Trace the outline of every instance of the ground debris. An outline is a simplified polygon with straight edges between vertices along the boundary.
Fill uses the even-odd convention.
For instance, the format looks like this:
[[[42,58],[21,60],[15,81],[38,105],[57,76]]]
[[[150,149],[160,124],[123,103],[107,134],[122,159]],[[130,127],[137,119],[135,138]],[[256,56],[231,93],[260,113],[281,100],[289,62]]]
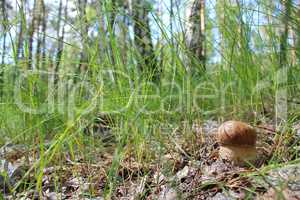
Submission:
[[[190,127],[188,123],[183,123],[185,127],[172,127],[171,133],[160,136],[165,145],[160,155],[154,154],[151,161],[142,162],[129,150],[125,152],[116,169],[114,186],[111,199],[126,199],[130,200],[143,199],[149,200],[156,199],[162,200],[183,199],[210,199],[214,200],[255,198],[267,199],[277,194],[278,188],[282,190],[282,194],[292,199],[300,189],[298,183],[293,185],[293,180],[298,181],[300,170],[294,167],[269,171],[259,182],[258,175],[253,175],[263,168],[277,152],[290,152],[289,146],[296,136],[290,134],[285,136],[267,124],[260,124],[257,128],[259,132],[258,152],[259,158],[254,167],[238,167],[219,158],[218,154],[219,146],[215,139],[215,135],[219,123],[212,120],[207,122],[192,123]],[[24,179],[23,190],[19,190],[12,193],[7,192],[6,199],[37,199],[41,196],[45,199],[103,199],[107,185],[108,174],[113,161],[114,146],[109,146],[104,150],[100,148],[91,149],[91,154],[97,155],[88,161],[83,154],[75,158],[66,153],[60,165],[53,163],[43,169],[42,186],[42,191],[38,192],[35,189],[36,179],[34,169],[27,174],[31,181]],[[34,161],[35,152],[27,151],[25,154],[21,153],[7,157],[2,159],[2,170],[12,177],[16,177],[14,182],[10,181],[6,183],[13,185],[27,173],[29,169],[28,163]],[[5,176],[0,176],[1,184],[6,185]],[[151,152],[152,148],[151,144],[145,144]],[[1,189],[5,191],[9,186]]]
[[[264,194],[259,196],[257,199],[289,199],[293,200],[296,199],[300,199],[300,164],[293,164],[289,165],[270,170],[267,174],[259,176],[258,179],[259,179],[259,183],[263,185],[267,190],[268,191]]]

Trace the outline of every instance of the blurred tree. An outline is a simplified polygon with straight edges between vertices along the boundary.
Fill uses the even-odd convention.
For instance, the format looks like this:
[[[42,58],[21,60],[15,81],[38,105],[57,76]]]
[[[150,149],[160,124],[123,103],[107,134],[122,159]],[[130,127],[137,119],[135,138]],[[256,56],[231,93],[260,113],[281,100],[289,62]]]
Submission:
[[[2,53],[1,60],[0,77],[0,97],[1,99],[3,94],[4,78],[4,71],[5,65],[6,47],[6,43],[8,24],[8,19],[6,6],[6,2],[7,1],[3,0],[1,2],[1,10],[2,18],[1,16],[2,26],[3,38],[1,39],[2,41]]]
[[[149,16],[148,15],[151,10],[151,6],[150,2],[141,0],[132,0],[132,12],[134,24],[134,43],[137,50],[139,54],[137,60],[138,58],[138,69],[144,74],[148,76],[152,80],[157,82],[160,78],[160,74],[161,70],[158,66],[156,57],[154,49],[152,42],[152,38],[149,20]]]
[[[216,4],[216,13],[218,13],[216,17],[217,17],[217,22],[220,40],[219,45],[220,43],[220,50],[219,50],[221,62],[224,67],[225,64],[225,59],[224,61],[225,55],[224,56],[226,44],[225,36],[226,28],[225,29],[226,21],[226,16],[225,18],[226,10],[226,0],[219,0]]]
[[[111,63],[114,67],[116,64],[116,59],[117,57],[115,49],[114,51],[116,35],[115,34],[115,26],[117,22],[116,21],[116,17],[119,11],[120,7],[122,7],[122,4],[126,4],[125,3],[119,0],[109,0],[105,2],[105,6],[107,10],[108,14],[107,13],[108,21],[108,26],[107,31],[109,35],[109,44],[108,42],[109,50],[109,57],[111,61]]]
[[[37,10],[37,24],[36,28],[37,32],[37,41],[35,57],[36,57],[36,67],[34,68],[38,69],[40,68],[41,52],[41,50],[43,42],[43,35],[45,35],[45,33],[43,33],[44,29],[44,18],[43,20],[44,14],[44,0],[40,0],[38,1]]]
[[[42,66],[45,63],[46,59],[46,36],[47,32],[46,34],[47,26],[47,20],[48,16],[46,12],[46,6],[44,0],[41,1],[42,17],[42,35],[43,33],[42,40],[42,50],[43,48],[42,55]]]
[[[26,30],[26,18],[24,9],[24,4],[26,4],[26,1],[21,1],[19,6],[18,8],[18,12],[21,14],[17,17],[19,17],[20,24],[19,25],[19,30],[17,38],[18,41],[17,41],[15,58],[16,64],[20,61],[20,59],[24,57],[23,46],[24,38],[24,30]]]
[[[59,68],[61,61],[63,51],[64,43],[63,43],[65,31],[65,26],[67,15],[67,9],[68,1],[66,1],[66,3],[64,11],[64,24],[62,29],[62,33],[60,33],[61,31],[61,26],[62,10],[63,6],[62,4],[62,0],[60,0],[58,14],[56,33],[57,35],[57,43],[58,43],[56,52],[55,65],[55,84],[58,80],[58,74]]]
[[[38,9],[38,4],[37,0],[34,0],[34,5],[32,13],[31,11],[32,16],[30,25],[29,25],[28,42],[28,50],[27,67],[28,69],[32,69],[32,58],[33,52],[32,54],[33,49],[34,35],[37,23],[38,16],[37,16],[39,12]]]
[[[199,60],[202,65],[203,69],[205,69],[206,59],[206,52],[205,35],[206,37],[205,30],[205,0],[195,0],[193,3],[191,11],[189,20],[190,22],[190,31],[189,29],[190,34],[190,38],[188,39],[189,43],[189,48],[192,53],[193,53],[192,57],[194,57],[194,55],[197,60]],[[192,65],[194,65],[194,62],[192,62]]]
[[[87,4],[87,0],[78,0],[78,6],[79,16],[78,16],[80,31],[81,49],[80,54],[80,58],[79,62],[78,71],[79,73],[86,70],[87,69],[88,59],[88,48],[87,50],[88,42],[88,31],[89,31],[87,18],[86,11]]]
[[[288,59],[287,53],[288,47],[288,36],[289,30],[290,16],[291,12],[292,0],[281,0],[283,13],[282,14],[282,21],[283,27],[280,34],[280,50],[279,67],[286,67]]]
[[[294,31],[295,35],[295,43],[294,47],[296,52],[295,53],[298,61],[300,64],[300,0],[297,1],[296,10],[296,15],[295,17],[296,21],[295,26],[296,26]]]

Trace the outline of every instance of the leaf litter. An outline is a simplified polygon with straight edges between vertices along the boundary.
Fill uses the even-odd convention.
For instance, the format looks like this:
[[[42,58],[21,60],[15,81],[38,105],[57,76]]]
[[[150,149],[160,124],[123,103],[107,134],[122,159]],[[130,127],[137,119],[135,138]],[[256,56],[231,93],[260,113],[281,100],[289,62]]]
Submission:
[[[292,178],[278,175],[284,173],[279,169],[271,169],[262,175],[258,172],[274,159],[281,159],[280,162],[286,162],[297,157],[289,146],[298,146],[295,141],[300,142],[297,134],[299,130],[298,124],[293,127],[292,133],[281,133],[268,123],[256,125],[260,133],[258,141],[259,157],[254,166],[244,167],[238,167],[229,162],[218,157],[218,145],[214,136],[220,123],[210,120],[203,123],[196,121],[190,126],[184,121],[180,127],[173,128],[170,134],[164,135],[165,151],[162,156],[157,156],[146,164],[138,161],[129,153],[122,159],[117,172],[117,181],[111,199],[157,199],[161,200],[184,199],[243,199],[247,198],[268,199],[280,194],[291,199],[296,199],[300,197],[299,190],[300,180],[298,175]],[[83,158],[71,159],[65,156],[64,161],[61,165],[55,165],[44,168],[43,172],[42,191],[36,191],[36,177],[33,170],[27,178],[23,177],[34,161],[34,151],[26,148],[21,145],[14,145],[10,144],[1,149],[1,174],[0,179],[1,189],[5,199],[39,199],[40,195],[45,199],[104,199],[108,179],[107,175],[112,163],[114,147],[113,143],[106,152],[103,148],[93,162],[86,162]],[[285,174],[300,174],[300,167],[295,163],[293,170],[285,170]],[[24,182],[16,190],[12,190],[18,181]],[[278,158],[284,151],[286,156],[282,158]],[[186,131],[190,135],[186,138]]]

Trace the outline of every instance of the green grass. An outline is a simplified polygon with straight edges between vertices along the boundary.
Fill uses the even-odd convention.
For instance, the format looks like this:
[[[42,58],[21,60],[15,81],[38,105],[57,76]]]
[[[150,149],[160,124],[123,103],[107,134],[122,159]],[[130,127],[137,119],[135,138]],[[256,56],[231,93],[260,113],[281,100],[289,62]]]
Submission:
[[[220,63],[209,62],[206,67],[208,71],[198,70],[190,72],[186,70],[189,63],[190,54],[181,33],[170,36],[166,27],[158,17],[154,22],[158,23],[165,46],[161,49],[157,50],[157,54],[163,51],[162,70],[160,83],[152,83],[147,75],[142,76],[138,75],[136,60],[139,54],[130,42],[125,42],[112,35],[106,39],[101,33],[93,41],[100,41],[106,46],[110,46],[115,62],[112,64],[110,55],[99,52],[98,42],[90,42],[87,49],[89,58],[86,71],[78,73],[75,68],[78,64],[79,50],[66,44],[60,69],[61,77],[57,86],[47,80],[52,77],[47,74],[27,76],[17,88],[12,79],[14,65],[7,65],[5,73],[5,92],[0,108],[1,146],[8,142],[25,144],[29,150],[35,149],[39,151],[39,157],[31,168],[36,174],[36,187],[40,191],[44,168],[51,165],[63,164],[63,155],[68,154],[72,160],[81,155],[88,162],[92,162],[94,155],[89,152],[96,146],[105,151],[104,144],[92,137],[86,136],[84,132],[86,125],[92,122],[94,118],[107,113],[113,120],[112,131],[116,141],[111,167],[107,172],[108,181],[105,188],[105,193],[107,197],[111,196],[118,181],[116,177],[122,160],[125,156],[129,154],[141,163],[150,163],[158,156],[166,152],[166,142],[162,135],[171,134],[171,130],[186,120],[191,124],[196,119],[204,120],[212,118],[219,121],[230,119],[237,119],[255,123],[265,117],[275,118],[276,93],[282,89],[287,88],[288,99],[299,96],[299,81],[300,73],[299,62],[293,65],[289,64],[288,83],[280,83],[281,73],[278,58],[278,47],[279,41],[278,34],[272,25],[267,25],[267,34],[271,37],[270,41],[263,39],[260,33],[255,33],[249,38],[239,35],[235,9],[228,9],[228,24],[221,24],[220,30],[224,35],[226,46],[225,52],[221,52],[222,58]],[[243,43],[252,38],[256,45],[266,45],[270,47],[268,53],[261,53],[244,46],[238,47],[239,43]],[[299,106],[288,103],[289,108],[285,127],[299,119]],[[28,107],[42,109],[41,113],[31,113],[23,112],[17,104],[15,95],[19,95],[22,102]],[[269,163],[274,164],[284,161],[279,158],[285,154],[278,149]],[[17,79],[27,71],[16,60],[18,71]],[[171,37],[175,39],[178,50],[176,55],[173,51],[174,47],[171,43]],[[47,71],[51,64],[47,59],[41,69]],[[24,45],[25,63],[28,52],[28,45]],[[119,72],[112,77],[109,70],[114,70]],[[218,25],[219,21],[210,19],[210,23]],[[247,24],[244,28],[247,33],[251,24]],[[207,38],[209,44],[214,43],[213,38]],[[165,133],[163,127],[169,127]],[[190,138],[191,133],[184,136]],[[123,51],[126,45],[127,51]],[[16,92],[16,88],[21,90]]]

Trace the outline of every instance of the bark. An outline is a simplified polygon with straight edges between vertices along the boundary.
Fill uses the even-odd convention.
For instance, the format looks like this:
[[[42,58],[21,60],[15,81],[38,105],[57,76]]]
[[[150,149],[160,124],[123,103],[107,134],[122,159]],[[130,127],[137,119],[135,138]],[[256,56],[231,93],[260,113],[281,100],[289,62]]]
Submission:
[[[129,27],[131,26],[130,21],[128,16],[130,16],[130,9],[128,3],[128,1],[124,1],[123,6],[122,4],[123,13],[124,11],[123,16],[121,27],[121,38],[120,36],[122,46],[121,47],[121,56],[122,62],[125,66],[127,62],[127,55],[129,48],[130,41],[129,32]]]
[[[116,56],[114,52],[112,43],[112,39],[115,35],[115,31],[114,27],[117,11],[118,7],[120,6],[117,0],[111,0],[111,6],[110,10],[107,10],[110,12],[109,21],[108,27],[109,27],[108,31],[110,35],[110,39],[111,37],[109,44],[109,48],[111,61],[113,66],[115,66],[116,62],[115,60],[115,56]]]
[[[43,0],[39,0],[37,8],[37,24],[36,28],[37,32],[37,44],[35,58],[36,56],[36,69],[39,69],[40,63],[40,57],[42,41],[42,35],[40,29],[42,17],[41,11],[42,9]]]
[[[226,28],[226,23],[225,14],[226,4],[225,0],[223,0],[222,4],[223,10],[219,10],[219,12],[221,12],[220,19],[220,23],[223,27],[225,26]],[[225,45],[226,47],[225,38],[225,34],[223,29],[223,33],[221,35],[221,50],[222,55],[221,57],[223,58],[221,58],[223,66],[225,63],[224,57],[225,53]]]
[[[101,1],[97,1],[96,5],[97,9],[96,8],[97,16],[98,20],[97,21],[99,25],[98,30],[98,37],[97,35],[98,41],[98,47],[97,51],[99,52],[98,57],[98,61],[99,63],[103,61],[104,57],[104,55],[107,51],[106,44],[106,34],[104,17],[104,13],[102,9],[103,5],[103,2]]]
[[[19,11],[21,17],[20,22],[18,37],[17,48],[16,54],[16,58],[15,58],[18,64],[19,60],[20,62],[21,56],[20,56],[21,54],[23,58],[23,43],[24,37],[23,39],[24,32],[23,34],[24,30],[25,23],[25,17],[26,17],[24,13],[24,3],[25,2],[21,1]]]
[[[57,35],[58,37],[58,47],[56,57],[55,74],[55,84],[57,83],[58,79],[59,68],[61,61],[62,56],[64,47],[64,43],[65,29],[66,22],[64,22],[64,24],[62,29],[62,33],[60,36],[59,32],[59,30]],[[64,20],[66,21],[67,19],[67,15],[68,1],[66,1],[66,4],[64,10]],[[60,28],[59,26],[58,31]],[[59,23],[60,25],[60,22]]]
[[[292,28],[290,28],[290,31],[292,39],[291,55],[291,64],[294,66],[296,64],[297,60],[297,37],[296,30]]]
[[[206,57],[205,36],[205,0],[195,0],[193,4],[190,19],[189,18],[191,25],[191,37],[189,40],[189,48],[190,50],[200,62],[205,70]]]
[[[6,8],[6,1],[4,0],[2,0],[1,3],[2,22],[3,33],[2,46],[2,56],[1,60],[0,77],[0,97],[1,99],[3,95],[4,77],[5,59],[6,51],[6,44],[7,30],[8,20]]]
[[[286,121],[288,117],[289,109],[287,101],[288,101],[287,85],[289,85],[289,81],[290,81],[289,77],[288,58],[287,49],[288,51],[288,36],[289,28],[290,16],[291,6],[292,0],[283,0],[281,1],[282,5],[282,20],[283,26],[280,35],[280,42],[279,61],[278,72],[280,72],[280,76],[277,76],[276,79],[277,84],[281,86],[277,88],[276,92],[275,101],[276,125],[280,125],[283,121]]]
[[[297,20],[295,21],[297,21],[296,30],[296,44],[295,46],[297,59],[299,63],[300,61],[300,0],[298,0],[298,4],[296,16]]]
[[[86,45],[88,34],[88,22],[86,16],[86,10],[87,0],[78,0],[79,11],[80,21],[84,21],[80,23],[80,30],[81,44],[82,48],[80,54],[80,59],[78,68],[79,72],[79,73],[85,71],[86,69],[88,60],[87,55],[87,47],[86,49],[87,43]]]
[[[55,69],[54,67],[55,75],[55,83],[57,80],[57,74],[59,70],[59,64],[60,66],[62,51],[61,53],[62,43],[60,33],[61,26],[62,10],[63,6],[62,5],[62,0],[60,0],[59,4],[58,13],[57,26],[56,28],[57,48],[55,62]]]
[[[33,47],[33,38],[36,26],[36,18],[37,4],[37,0],[34,1],[34,6],[32,14],[32,18],[31,23],[29,29],[29,42],[28,47],[29,45],[28,50],[28,58],[27,67],[28,69],[32,69],[32,57],[33,53],[32,55]]]
[[[150,77],[153,81],[159,80],[161,71],[158,67],[157,62],[152,42],[151,32],[149,23],[149,19],[148,15],[150,11],[149,6],[145,5],[146,2],[139,0],[133,0],[132,11],[134,23],[134,42],[137,50],[139,54],[138,63],[138,69],[144,74]]]
[[[46,8],[44,0],[41,1],[42,17],[42,31],[43,35],[42,40],[42,50],[43,48],[42,55],[42,66],[44,65],[46,58],[46,35],[47,23],[47,19]]]
[[[239,36],[237,42],[240,54],[239,55],[238,59],[241,64],[245,64],[246,68],[247,66],[249,67],[254,64],[253,63],[253,62],[251,54],[251,50],[250,44],[248,38],[249,31],[249,27],[247,25],[244,21],[243,16],[244,16],[244,12],[242,8],[246,5],[242,4],[244,3],[237,0],[235,2],[238,13],[237,12],[238,22],[237,20],[238,25],[237,30],[239,34]]]
[[[116,16],[117,4],[116,0],[111,0],[112,7],[110,11],[110,17],[109,24],[110,30],[114,35],[114,31],[113,24],[114,26]]]
[[[292,2],[291,0],[282,0],[283,14],[283,22],[284,26],[282,32],[281,31],[280,44],[280,53],[279,60],[280,68],[282,67],[286,67],[287,63],[287,54],[288,42],[289,22],[291,10]]]
[[[170,0],[170,17],[169,15],[170,19],[170,32],[172,36],[174,34],[173,25],[174,12],[173,7],[174,7],[173,3],[174,4],[173,0]],[[171,37],[172,54],[171,62],[171,66],[174,66],[174,52],[175,52],[174,50],[175,46],[174,39],[175,38]]]

